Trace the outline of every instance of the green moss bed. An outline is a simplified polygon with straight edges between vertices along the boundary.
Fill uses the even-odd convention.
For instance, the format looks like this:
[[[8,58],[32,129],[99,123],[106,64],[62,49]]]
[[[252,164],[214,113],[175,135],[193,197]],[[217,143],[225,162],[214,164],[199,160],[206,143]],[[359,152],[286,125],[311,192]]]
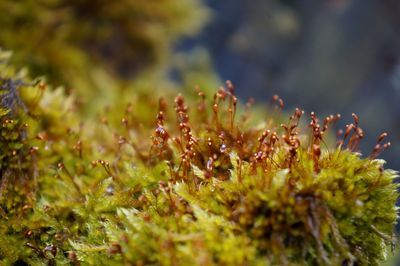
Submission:
[[[80,100],[70,91],[52,87],[42,80],[32,80],[22,71],[16,71],[9,63],[9,53],[0,53],[0,265],[379,265],[396,243],[394,228],[397,217],[396,201],[398,197],[395,171],[384,168],[384,161],[376,158],[391,144],[385,142],[386,133],[380,135],[371,154],[363,156],[357,151],[364,134],[356,114],[338,136],[333,135],[333,125],[341,116],[335,115],[320,119],[313,113],[307,115],[300,109],[286,115],[282,100],[276,95],[270,108],[240,102],[235,95],[234,85],[229,82],[212,93],[198,89],[181,95],[171,90],[160,92],[137,90],[116,98],[105,108],[89,117],[82,114]]]

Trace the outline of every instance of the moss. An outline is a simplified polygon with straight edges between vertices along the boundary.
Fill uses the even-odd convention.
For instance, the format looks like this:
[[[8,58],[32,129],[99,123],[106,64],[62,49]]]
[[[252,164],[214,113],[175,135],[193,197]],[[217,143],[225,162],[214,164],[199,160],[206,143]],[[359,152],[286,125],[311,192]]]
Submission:
[[[73,76],[86,74],[95,61],[109,71],[123,77],[131,77],[136,75],[168,58],[173,44],[179,37],[195,34],[200,28],[208,15],[206,8],[198,0],[179,1],[173,0],[151,1],[133,1],[127,0],[115,2],[102,0],[88,1],[75,0],[71,1],[60,0],[52,1],[48,0],[38,1],[26,0],[22,1],[0,1],[0,9],[8,15],[0,17],[0,25],[3,30],[0,36],[0,47],[16,50],[15,61],[24,66],[28,65],[36,76],[46,74],[50,81],[74,87]]]
[[[128,83],[143,83],[149,80],[162,80],[164,85],[166,70],[171,64],[175,42],[183,38],[198,33],[207,20],[210,12],[200,0],[189,0],[185,1],[173,0],[141,1],[124,0],[120,1],[44,0],[45,1],[24,0],[22,1],[0,1],[0,8],[6,16],[0,16],[0,48],[14,50],[13,63],[20,68],[25,67],[35,76],[45,75],[47,81],[56,86],[64,86],[67,93],[74,91],[79,105],[86,107],[78,109],[83,114],[89,116],[99,111],[96,107],[100,104],[106,104],[105,99],[114,99],[120,95]]]
[[[264,110],[249,103],[242,105],[235,96],[233,85],[229,82],[212,96],[197,89],[195,94],[179,95],[171,102],[171,92],[165,92],[164,98],[144,92],[130,93],[130,103],[113,102],[95,119],[82,121],[74,94],[66,95],[62,89],[52,89],[41,81],[35,82],[14,71],[3,59],[0,69],[1,93],[1,185],[0,260],[3,264],[56,265],[347,265],[378,265],[395,242],[393,228],[397,218],[395,203],[398,197],[395,171],[384,169],[384,161],[375,158],[390,144],[383,142],[387,134],[382,134],[370,156],[365,158],[356,150],[364,134],[355,115],[335,144],[328,144],[328,134],[340,115],[326,117],[321,123],[312,112],[308,129],[300,123],[305,113],[299,109],[283,123],[283,101],[275,95],[273,108]]]
[[[4,215],[9,212],[13,212],[14,208],[25,203],[29,204],[33,188],[32,186],[35,182],[30,182],[30,178],[36,180],[37,176],[37,165],[35,152],[36,147],[28,145],[27,129],[28,125],[25,121],[29,120],[26,107],[19,96],[18,88],[24,85],[23,82],[17,79],[16,80],[6,77],[0,77],[0,92],[1,96],[0,113],[0,148],[2,152],[0,156],[1,181],[0,192],[1,207],[0,212]]]

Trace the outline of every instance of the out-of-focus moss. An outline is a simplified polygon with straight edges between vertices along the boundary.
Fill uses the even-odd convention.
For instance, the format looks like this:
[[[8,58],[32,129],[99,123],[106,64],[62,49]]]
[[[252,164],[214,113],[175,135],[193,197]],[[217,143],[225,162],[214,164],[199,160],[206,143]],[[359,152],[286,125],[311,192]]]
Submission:
[[[131,0],[115,1],[100,0],[92,1],[72,0],[44,0],[38,1],[30,0],[14,1],[0,0],[0,9],[4,15],[0,17],[0,47],[15,50],[14,61],[21,66],[28,66],[33,75],[41,75],[45,74],[51,83],[66,85],[68,89],[88,90],[89,88],[76,87],[79,80],[93,81],[92,69],[99,68],[109,73],[113,73],[120,77],[131,79],[144,71],[151,70],[168,59],[175,41],[184,36],[195,34],[201,28],[209,13],[199,0],[188,0],[184,1],[174,0],[140,1]]]

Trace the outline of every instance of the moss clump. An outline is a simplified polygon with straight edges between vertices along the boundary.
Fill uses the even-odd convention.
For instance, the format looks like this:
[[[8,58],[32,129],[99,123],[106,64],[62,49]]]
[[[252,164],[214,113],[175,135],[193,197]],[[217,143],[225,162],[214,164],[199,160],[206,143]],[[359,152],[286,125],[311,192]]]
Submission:
[[[1,147],[7,151],[1,159],[1,180],[9,180],[3,190],[14,189],[1,196],[0,261],[7,265],[21,263],[36,265],[279,265],[379,265],[394,242],[393,227],[397,217],[395,203],[398,196],[393,180],[397,172],[383,169],[383,160],[374,159],[390,144],[382,144],[386,134],[382,134],[371,156],[364,159],[356,150],[364,134],[355,115],[335,145],[329,144],[328,131],[339,115],[327,117],[320,123],[314,113],[310,115],[309,130],[300,123],[304,112],[297,108],[287,122],[281,124],[283,101],[274,95],[276,110],[263,111],[250,102],[243,106],[238,101],[230,82],[210,97],[197,88],[196,95],[177,96],[173,103],[162,98],[156,99],[147,93],[132,94],[130,103],[122,109],[120,103],[111,104],[95,121],[80,121],[73,96],[65,96],[60,89],[52,91],[45,84],[28,82],[3,64],[0,70],[2,94],[2,122],[12,119],[13,123],[2,127]],[[17,182],[18,178],[27,182]]]
[[[184,36],[195,34],[201,27],[208,16],[208,11],[199,0],[187,0],[135,1],[129,0],[115,1],[97,0],[93,1],[71,0],[46,0],[40,1],[25,0],[21,1],[0,1],[0,10],[7,15],[0,17],[0,26],[2,30],[0,37],[0,47],[15,50],[14,61],[23,66],[28,66],[33,74],[38,75],[46,74],[51,82],[75,88],[77,84],[88,80],[93,83],[91,69],[99,67],[120,77],[129,78],[135,77],[139,74],[158,65],[170,56],[172,47],[176,40]]]
[[[0,212],[4,217],[9,212],[13,213],[16,209],[19,211],[28,206],[34,195],[33,192],[37,177],[36,146],[31,146],[28,139],[27,130],[28,125],[26,122],[30,119],[27,113],[27,109],[19,95],[18,89],[25,85],[21,80],[0,76],[0,148],[1,152],[0,159]]]

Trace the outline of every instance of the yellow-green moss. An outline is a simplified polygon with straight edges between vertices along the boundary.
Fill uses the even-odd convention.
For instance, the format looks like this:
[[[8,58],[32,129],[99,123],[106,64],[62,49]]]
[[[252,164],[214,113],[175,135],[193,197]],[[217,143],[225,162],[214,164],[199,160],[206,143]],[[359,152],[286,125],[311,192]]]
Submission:
[[[175,0],[135,1],[128,0],[118,1],[47,0],[41,1],[28,0],[18,1],[2,1],[0,3],[0,9],[6,15],[0,17],[0,26],[2,30],[0,37],[0,47],[15,50],[14,60],[21,65],[28,65],[32,73],[36,75],[46,75],[53,83],[71,86],[75,86],[73,77],[79,75],[87,75],[94,63],[102,65],[107,71],[117,73],[118,76],[132,77],[167,58],[175,41],[182,36],[195,34],[199,30],[208,14],[206,8],[197,0],[179,1]]]
[[[315,114],[311,114],[310,129],[299,125],[303,113],[299,108],[283,125],[281,115],[282,100],[275,95],[276,109],[253,112],[250,103],[242,106],[235,97],[233,85],[229,82],[211,98],[198,88],[195,95],[178,96],[172,101],[169,93],[161,99],[144,92],[131,95],[129,104],[122,108],[119,102],[110,104],[96,120],[80,121],[74,95],[66,96],[61,89],[51,89],[41,81],[33,82],[16,72],[3,60],[0,65],[1,107],[1,171],[0,260],[3,264],[56,265],[72,264],[77,265],[353,265],[378,265],[394,243],[393,228],[397,218],[395,203],[398,196],[393,179],[398,175],[393,171],[384,169],[383,160],[373,159],[389,144],[383,144],[384,133],[379,139],[379,144],[368,159],[355,152],[363,134],[356,115],[336,145],[327,145],[325,139],[332,125],[340,116],[327,117],[320,125]],[[12,101],[5,100],[12,93]]]

